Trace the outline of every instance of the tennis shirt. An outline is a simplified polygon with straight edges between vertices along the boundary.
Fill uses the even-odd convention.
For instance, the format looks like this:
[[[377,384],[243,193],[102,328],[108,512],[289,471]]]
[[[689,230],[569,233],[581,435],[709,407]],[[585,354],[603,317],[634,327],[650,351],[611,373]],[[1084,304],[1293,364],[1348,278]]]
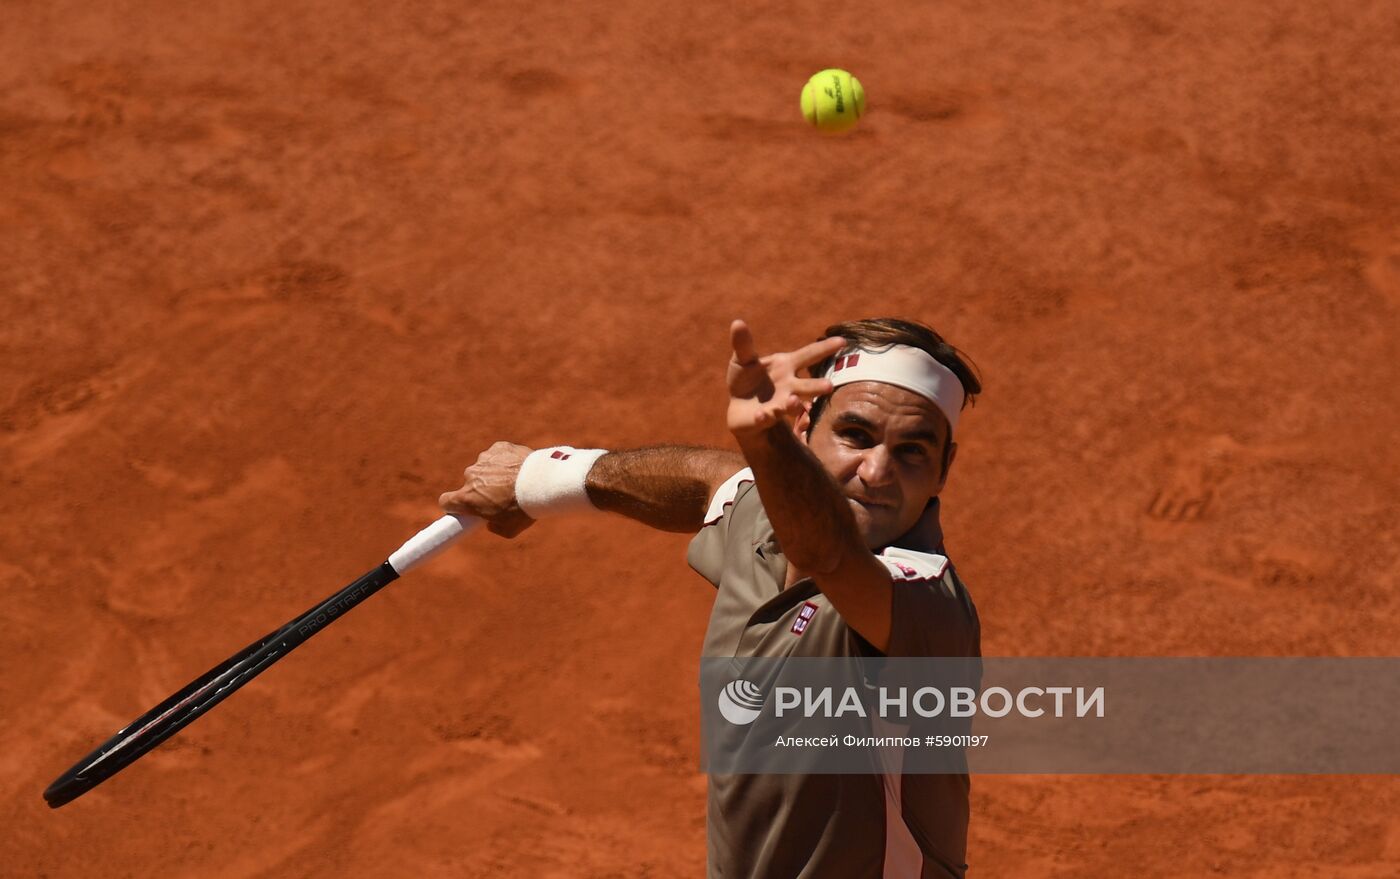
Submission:
[[[709,879],[960,879],[964,876],[970,780],[966,774],[891,775],[775,774],[710,774],[708,787],[707,854]],[[687,562],[718,589],[703,646],[705,657],[812,657],[881,656],[880,652],[852,630],[809,577],[783,588],[788,568],[748,468],[726,481],[711,502],[704,526],[689,544]],[[980,656],[980,627],[972,599],[945,556],[892,546],[877,553],[895,582],[888,656]],[[921,533],[911,533],[904,542],[923,547],[941,545],[936,514],[920,520]]]

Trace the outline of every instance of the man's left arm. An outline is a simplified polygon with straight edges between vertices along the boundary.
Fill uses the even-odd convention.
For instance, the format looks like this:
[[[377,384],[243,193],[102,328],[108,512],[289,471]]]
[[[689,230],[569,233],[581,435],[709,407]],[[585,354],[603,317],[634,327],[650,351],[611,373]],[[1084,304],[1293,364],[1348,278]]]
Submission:
[[[729,367],[730,402],[727,421],[751,469],[766,512],[786,558],[802,575],[811,576],[851,628],[882,653],[889,650],[893,588],[889,572],[864,545],[853,514],[842,493],[812,452],[797,440],[787,419],[801,411],[804,403],[832,390],[829,380],[804,377],[802,371],[845,346],[841,338],[823,340],[793,352],[758,357],[749,328],[740,320],[731,325],[731,342],[734,352]]]
[[[783,553],[802,575],[810,576],[851,628],[882,653],[889,649],[894,584],[887,568],[865,547],[851,509],[839,489],[810,450],[798,441],[789,426],[783,423],[758,435],[740,439],[740,446],[754,474],[756,486]]]

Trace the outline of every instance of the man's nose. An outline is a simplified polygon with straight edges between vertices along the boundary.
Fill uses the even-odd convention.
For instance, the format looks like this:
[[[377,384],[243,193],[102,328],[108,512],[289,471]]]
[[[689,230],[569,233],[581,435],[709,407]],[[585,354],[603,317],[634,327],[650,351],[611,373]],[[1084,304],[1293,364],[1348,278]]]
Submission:
[[[889,452],[883,444],[870,447],[864,451],[858,475],[865,484],[872,486],[878,486],[890,483],[893,477],[893,462]]]

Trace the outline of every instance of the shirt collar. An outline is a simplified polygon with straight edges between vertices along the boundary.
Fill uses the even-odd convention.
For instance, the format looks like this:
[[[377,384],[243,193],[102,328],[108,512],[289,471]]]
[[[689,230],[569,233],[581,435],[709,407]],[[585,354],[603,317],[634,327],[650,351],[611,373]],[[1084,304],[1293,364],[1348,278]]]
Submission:
[[[889,546],[921,552],[942,554],[944,540],[940,519],[940,499],[935,497],[930,499],[924,511],[913,527]],[[757,536],[754,540],[755,551],[768,562],[782,553],[773,528],[765,510],[760,506],[757,517]]]

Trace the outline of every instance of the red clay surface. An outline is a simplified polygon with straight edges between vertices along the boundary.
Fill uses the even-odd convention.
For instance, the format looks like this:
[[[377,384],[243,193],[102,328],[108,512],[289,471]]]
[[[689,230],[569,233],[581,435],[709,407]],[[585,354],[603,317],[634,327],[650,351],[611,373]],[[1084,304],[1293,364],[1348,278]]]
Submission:
[[[724,445],[722,380],[728,319],[744,315],[767,345],[797,345],[837,319],[895,313],[925,318],[974,356],[987,379],[946,496],[948,543],[981,607],[989,655],[1391,655],[1400,636],[1400,393],[1400,11],[1384,2],[846,4],[837,11],[795,4],[245,2],[221,4],[9,1],[0,28],[0,497],[0,873],[18,876],[363,876],[682,877],[702,874],[704,777],[697,773],[697,657],[712,593],[683,563],[685,540],[610,518],[538,525],[514,544],[483,533],[374,598],[165,746],[78,802],[51,813],[39,792],[64,767],[188,679],[360,573],[437,515],[435,499],[493,439],[627,447],[670,440]],[[981,777],[975,779],[970,858],[976,877],[1391,877],[1400,873],[1400,784],[1392,777]],[[796,102],[806,76],[831,64],[851,68],[869,88],[870,114],[853,137],[825,139],[804,126]]]

